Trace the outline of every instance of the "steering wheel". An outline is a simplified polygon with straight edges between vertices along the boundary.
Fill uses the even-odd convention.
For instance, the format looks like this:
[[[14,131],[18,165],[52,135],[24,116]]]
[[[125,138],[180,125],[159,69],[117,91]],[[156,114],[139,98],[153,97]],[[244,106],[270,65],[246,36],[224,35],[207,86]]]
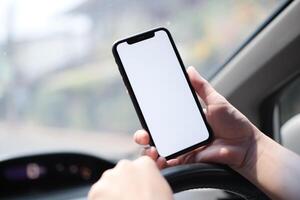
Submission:
[[[191,189],[206,188],[219,189],[227,191],[235,194],[247,200],[265,200],[270,199],[262,192],[251,183],[239,174],[228,167],[223,165],[198,163],[196,164],[180,165],[162,170],[162,173],[170,185],[174,193],[185,191]]]

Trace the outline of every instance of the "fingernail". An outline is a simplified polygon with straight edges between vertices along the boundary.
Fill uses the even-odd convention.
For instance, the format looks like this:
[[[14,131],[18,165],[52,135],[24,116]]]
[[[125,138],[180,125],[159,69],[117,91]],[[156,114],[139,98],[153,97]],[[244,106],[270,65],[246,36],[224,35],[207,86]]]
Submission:
[[[155,147],[151,146],[150,148],[151,152],[155,152]]]

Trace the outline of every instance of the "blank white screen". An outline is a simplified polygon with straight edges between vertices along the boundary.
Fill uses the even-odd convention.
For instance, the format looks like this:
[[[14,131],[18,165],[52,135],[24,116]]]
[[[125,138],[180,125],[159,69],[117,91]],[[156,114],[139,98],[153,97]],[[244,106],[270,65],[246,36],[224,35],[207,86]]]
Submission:
[[[156,31],[154,37],[132,44],[125,42],[121,43],[117,46],[117,50],[127,75],[152,137],[158,151],[160,155],[165,157],[187,148],[207,139],[209,134],[193,96],[191,92],[173,48],[166,32],[162,30]]]

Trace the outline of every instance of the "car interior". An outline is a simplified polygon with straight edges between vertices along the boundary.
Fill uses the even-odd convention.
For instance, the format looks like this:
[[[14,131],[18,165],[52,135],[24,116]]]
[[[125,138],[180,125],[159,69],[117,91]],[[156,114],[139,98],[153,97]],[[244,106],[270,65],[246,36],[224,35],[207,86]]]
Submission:
[[[256,30],[224,63],[220,68],[215,71],[208,81],[237,108],[251,120],[259,129],[279,143],[300,155],[300,60],[299,56],[300,48],[300,1],[282,1],[272,14]],[[112,158],[104,155],[111,153],[106,149],[113,143],[103,136],[103,144],[93,143],[94,147],[103,149],[102,155],[97,154],[94,150],[89,152],[76,149],[61,150],[60,147],[40,153],[25,153],[11,156],[7,154],[0,159],[0,199],[86,199],[91,185],[99,179],[104,171],[113,167],[120,158],[126,158],[133,159],[140,154],[136,146],[124,145],[120,142],[117,148],[130,149]],[[225,166],[209,164],[181,166],[163,170],[162,173],[166,178],[174,191],[176,200],[210,199],[268,199],[265,195],[249,182]],[[1,145],[10,139],[1,135],[4,129],[0,122]],[[125,136],[116,135],[111,141],[116,141]],[[0,112],[4,112],[5,106],[0,107]],[[67,146],[67,140],[63,139],[62,143]],[[130,140],[133,135],[129,135],[125,140]],[[130,105],[130,101],[127,97],[128,102],[125,106]],[[0,103],[1,101],[1,86],[0,88]],[[134,149],[134,153],[127,153]],[[79,138],[83,144],[84,139]],[[95,140],[92,136],[90,140]],[[136,117],[132,119],[137,121]],[[0,149],[5,152],[4,148]]]

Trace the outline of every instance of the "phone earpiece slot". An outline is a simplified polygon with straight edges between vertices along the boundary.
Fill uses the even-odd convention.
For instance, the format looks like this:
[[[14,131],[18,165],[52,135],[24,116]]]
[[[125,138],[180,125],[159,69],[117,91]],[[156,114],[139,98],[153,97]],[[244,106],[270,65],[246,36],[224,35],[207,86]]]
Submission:
[[[127,42],[128,44],[132,44],[148,39],[154,37],[155,33],[153,32],[149,32],[147,33],[146,33],[139,35],[134,36],[128,39],[127,38]]]

